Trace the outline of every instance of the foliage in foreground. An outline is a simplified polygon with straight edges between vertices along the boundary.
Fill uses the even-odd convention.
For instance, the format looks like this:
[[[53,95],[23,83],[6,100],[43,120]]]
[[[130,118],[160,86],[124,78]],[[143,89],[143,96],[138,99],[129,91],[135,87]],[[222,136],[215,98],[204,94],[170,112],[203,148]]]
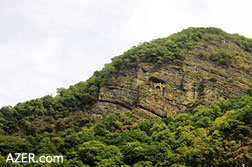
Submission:
[[[200,166],[240,166],[244,163],[246,167],[252,165],[252,101],[251,91],[246,95],[239,98],[212,103],[210,106],[198,106],[192,112],[179,114],[175,117],[170,117],[154,121],[144,120],[136,123],[132,120],[131,115],[127,113],[104,115],[102,121],[92,122],[88,121],[80,128],[73,127],[66,130],[56,131],[53,127],[50,132],[46,131],[35,136],[29,135],[23,136],[23,140],[18,136],[1,135],[0,140],[0,161],[1,166],[8,166],[5,162],[7,153],[24,152],[32,152],[38,155],[64,155],[66,161],[62,164],[47,164],[47,166],[125,166],[141,167],[152,166],[189,166],[193,167]],[[34,164],[22,164],[25,166],[37,166]],[[73,124],[74,120],[70,120],[67,124]]]
[[[147,166],[232,166],[252,166],[252,142],[251,137],[252,106],[251,91],[246,95],[240,98],[213,103],[211,106],[199,106],[189,113],[181,113],[174,118],[170,117],[162,120],[137,122],[127,113],[104,115],[102,119],[89,112],[89,107],[97,101],[101,85],[113,75],[117,74],[128,68],[135,67],[140,63],[145,62],[152,63],[157,66],[167,63],[182,64],[186,54],[190,52],[199,58],[224,66],[231,66],[235,57],[241,57],[251,60],[252,46],[252,40],[236,34],[229,34],[219,29],[213,28],[189,28],[166,38],[162,38],[141,44],[128,50],[123,54],[112,59],[112,63],[105,65],[102,71],[97,71],[85,82],[80,82],[66,89],[62,88],[58,89],[56,97],[47,96],[18,104],[14,107],[8,106],[0,108],[0,166],[14,166],[14,164],[5,164],[6,155],[11,152],[32,152],[38,155],[48,154],[53,155],[65,155],[65,164],[49,164],[43,166],[66,166],[66,167],[77,166],[132,166],[136,167]],[[42,166],[41,164],[24,164],[24,166]],[[212,82],[217,82],[216,78],[208,78]]]

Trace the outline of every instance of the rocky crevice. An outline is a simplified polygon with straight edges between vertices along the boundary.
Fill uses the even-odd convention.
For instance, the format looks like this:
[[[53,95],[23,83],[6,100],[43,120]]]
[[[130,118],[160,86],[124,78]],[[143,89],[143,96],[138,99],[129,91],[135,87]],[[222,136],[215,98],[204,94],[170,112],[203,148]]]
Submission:
[[[115,102],[111,101],[101,100],[98,101],[101,102],[109,103],[113,104],[118,105],[127,109],[128,110],[132,110],[133,108],[134,107],[131,108],[127,106],[122,103]]]
[[[157,117],[164,118],[164,116],[158,114],[153,111],[150,110],[140,105],[138,107],[141,109],[145,110],[157,116]]]

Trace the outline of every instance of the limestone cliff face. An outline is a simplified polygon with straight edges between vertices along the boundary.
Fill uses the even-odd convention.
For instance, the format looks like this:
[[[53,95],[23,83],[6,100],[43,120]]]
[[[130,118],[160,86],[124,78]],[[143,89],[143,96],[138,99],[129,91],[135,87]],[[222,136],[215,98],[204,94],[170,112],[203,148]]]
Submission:
[[[110,78],[102,85],[100,90],[99,99],[92,107],[92,112],[99,114],[118,112],[130,112],[137,118],[141,118],[154,119],[188,111],[191,107],[203,104],[209,104],[214,101],[243,95],[247,88],[252,87],[252,65],[251,61],[238,56],[232,60],[232,65],[228,66],[219,64],[199,58],[195,53],[201,51],[212,53],[217,48],[224,47],[231,44],[220,42],[220,46],[202,46],[202,44],[196,45],[192,50],[182,53],[184,58],[182,63],[166,63],[159,66],[149,62],[142,62],[135,66],[126,68]]]

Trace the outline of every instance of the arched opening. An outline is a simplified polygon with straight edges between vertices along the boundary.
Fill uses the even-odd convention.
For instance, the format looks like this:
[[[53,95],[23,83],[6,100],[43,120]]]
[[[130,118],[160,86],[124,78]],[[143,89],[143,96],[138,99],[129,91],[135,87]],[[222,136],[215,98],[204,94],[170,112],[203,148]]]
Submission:
[[[161,89],[160,86],[156,86],[156,90],[160,90]]]
[[[149,82],[150,81],[154,83],[158,83],[165,84],[166,82],[161,79],[160,79],[156,77],[153,76],[149,78]]]

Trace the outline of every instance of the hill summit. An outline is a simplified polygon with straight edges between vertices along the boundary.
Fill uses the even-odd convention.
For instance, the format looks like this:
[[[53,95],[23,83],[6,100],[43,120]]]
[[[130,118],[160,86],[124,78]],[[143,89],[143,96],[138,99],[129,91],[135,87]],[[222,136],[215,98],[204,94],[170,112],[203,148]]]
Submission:
[[[252,166],[252,111],[252,40],[236,34],[232,35],[216,28],[190,28],[165,38],[157,39],[150,42],[146,42],[130,49],[121,55],[113,58],[111,63],[106,65],[101,71],[96,71],[93,76],[86,81],[82,81],[66,89],[62,88],[58,89],[55,97],[47,96],[18,104],[14,107],[8,106],[0,108],[0,166],[6,167],[13,166],[44,166],[45,162],[41,161],[27,163],[27,158],[15,158],[17,153],[34,154],[39,161],[39,155],[47,155],[46,159],[52,155],[63,155],[54,157],[62,157],[62,163],[49,163],[45,166],[81,166],[99,167],[112,166],[125,167],[170,166],[174,167],[179,166]],[[21,163],[19,164],[13,163],[15,159]]]
[[[242,96],[248,88],[252,88],[252,40],[236,34],[229,34],[217,28],[189,28],[165,38],[156,39],[150,42],[146,42],[133,47],[121,55],[113,58],[111,64],[106,64],[102,70],[94,72],[93,76],[86,81],[82,81],[66,89],[58,88],[56,97],[48,96],[31,100],[23,103],[19,103],[13,107],[9,106],[0,108],[0,117],[3,121],[0,124],[0,129],[9,134],[22,135],[22,133],[28,133],[30,134],[46,129],[47,126],[52,124],[56,131],[68,127],[67,123],[68,118],[72,118],[76,121],[74,126],[80,127],[90,120],[100,118],[103,114],[114,113],[130,113],[137,120],[163,118],[169,116],[173,116],[179,113],[187,112],[199,105],[207,105],[216,100],[225,99]]]
[[[222,99],[226,99],[243,95],[247,88],[252,87],[252,40],[236,34],[233,35],[216,28],[189,28],[166,38],[157,39],[150,42],[146,42],[130,49],[122,55],[114,58],[112,63],[105,66],[103,70],[96,73],[89,81],[98,77],[103,73],[108,73],[108,77],[104,77],[98,87],[97,98],[95,103],[91,108],[92,113],[100,114],[118,112],[129,112],[139,119],[144,118],[153,119],[161,117],[165,117],[190,110],[193,107],[200,105],[210,104],[211,102]]]

